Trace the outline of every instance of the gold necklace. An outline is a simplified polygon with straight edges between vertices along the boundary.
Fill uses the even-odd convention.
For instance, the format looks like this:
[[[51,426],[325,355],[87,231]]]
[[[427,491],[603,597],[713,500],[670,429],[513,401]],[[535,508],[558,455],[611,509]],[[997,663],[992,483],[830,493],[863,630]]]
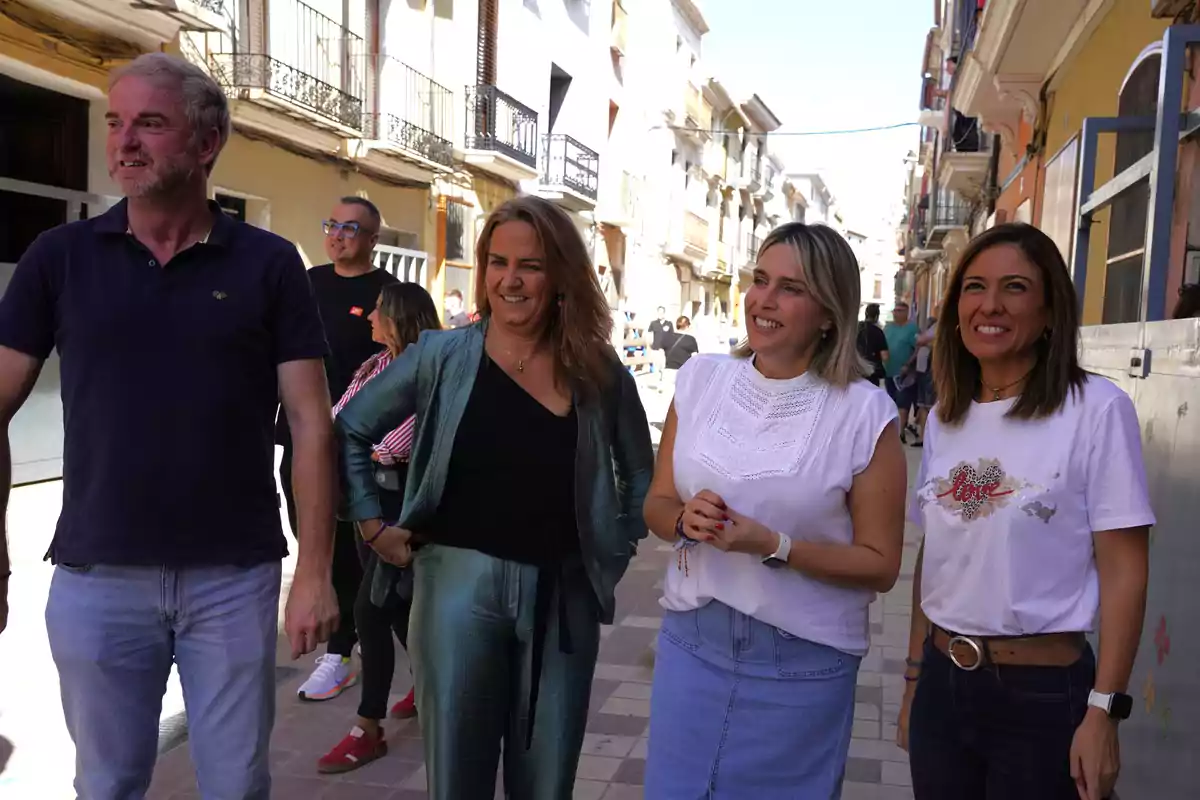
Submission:
[[[985,389],[992,392],[992,402],[1001,400],[1001,393],[1006,390],[1020,383],[1030,376],[1032,369],[1016,380],[1008,384],[998,387],[990,387],[985,385]]]

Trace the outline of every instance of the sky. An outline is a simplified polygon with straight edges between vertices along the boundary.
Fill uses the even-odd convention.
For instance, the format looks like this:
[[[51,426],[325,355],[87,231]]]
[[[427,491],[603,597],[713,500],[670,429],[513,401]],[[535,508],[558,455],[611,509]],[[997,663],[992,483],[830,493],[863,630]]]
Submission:
[[[925,37],[933,22],[933,0],[698,0],[711,30],[701,43],[703,68],[742,97],[756,92],[782,122],[781,132],[851,129],[916,121]],[[878,227],[902,197],[905,153],[918,148],[920,128],[912,126],[891,131],[839,136],[773,136],[768,147],[784,159],[788,171],[822,171],[848,225],[867,233],[883,233]]]

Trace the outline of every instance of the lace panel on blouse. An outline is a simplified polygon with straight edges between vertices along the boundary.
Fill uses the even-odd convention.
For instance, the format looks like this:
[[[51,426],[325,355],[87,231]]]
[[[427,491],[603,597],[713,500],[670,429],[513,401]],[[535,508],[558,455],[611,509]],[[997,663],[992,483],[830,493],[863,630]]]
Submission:
[[[710,384],[711,408],[694,440],[693,451],[695,457],[709,469],[729,480],[744,481],[796,474],[809,450],[809,445],[828,396],[827,383],[805,376],[796,380],[772,382],[750,373],[755,369],[749,360],[736,362],[730,384],[720,385],[729,372],[720,370],[712,376],[714,385]]]

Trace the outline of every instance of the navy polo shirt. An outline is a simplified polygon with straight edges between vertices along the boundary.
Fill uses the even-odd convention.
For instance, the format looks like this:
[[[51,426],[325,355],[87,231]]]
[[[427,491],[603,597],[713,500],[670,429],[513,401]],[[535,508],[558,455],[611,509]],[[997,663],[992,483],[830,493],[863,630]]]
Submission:
[[[276,367],[286,361],[324,358],[327,347],[317,306],[302,262],[293,244],[274,234],[231,219],[211,203],[214,224],[208,239],[183,251],[164,266],[129,233],[125,201],[103,215],[46,231],[26,250],[0,303],[0,344],[44,360],[56,347],[60,357],[65,433],[63,507],[49,556],[55,563],[153,566],[252,565],[286,556],[274,478],[273,426],[279,399]]]

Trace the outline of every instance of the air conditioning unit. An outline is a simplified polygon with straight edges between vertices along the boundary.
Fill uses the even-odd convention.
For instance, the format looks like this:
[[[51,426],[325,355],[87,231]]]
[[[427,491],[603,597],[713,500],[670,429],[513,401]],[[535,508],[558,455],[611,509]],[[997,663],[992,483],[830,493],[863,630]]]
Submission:
[[[1151,16],[1155,18],[1175,18],[1182,12],[1195,5],[1195,0],[1151,0]]]

